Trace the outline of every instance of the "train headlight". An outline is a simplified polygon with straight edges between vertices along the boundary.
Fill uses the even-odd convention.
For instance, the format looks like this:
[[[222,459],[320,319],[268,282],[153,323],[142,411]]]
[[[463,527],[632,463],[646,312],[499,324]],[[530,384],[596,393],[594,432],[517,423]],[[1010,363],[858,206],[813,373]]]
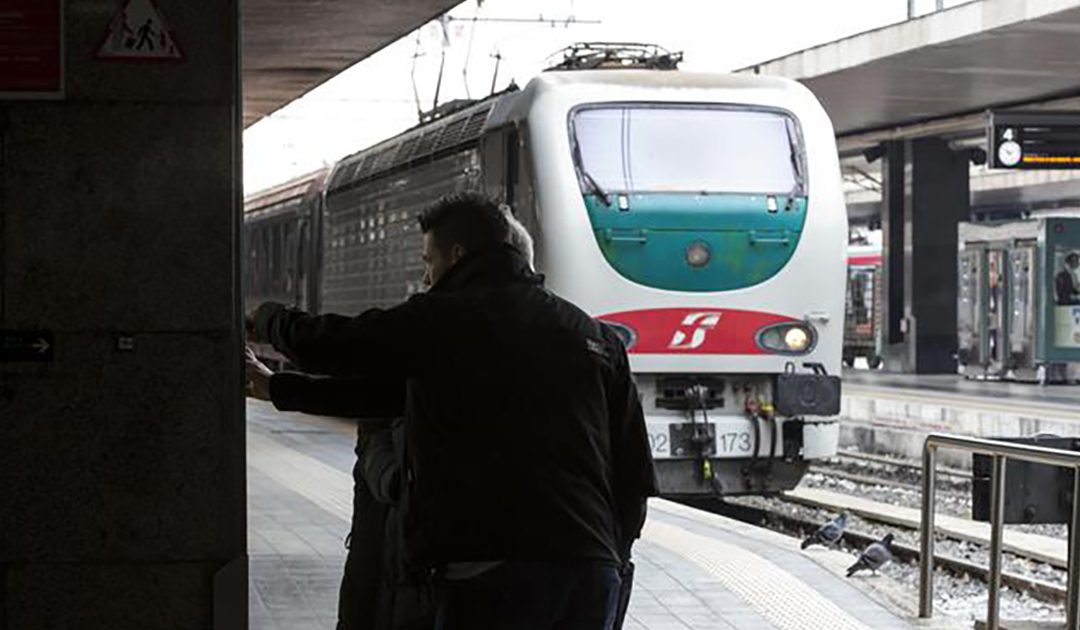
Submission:
[[[803,351],[809,346],[810,336],[804,328],[793,327],[784,332],[784,341],[789,350],[797,352]]]
[[[693,267],[702,267],[706,265],[711,258],[711,252],[707,244],[702,241],[695,241],[688,246],[686,250],[686,259],[688,264]]]
[[[767,352],[779,354],[800,355],[809,353],[814,347],[816,343],[816,332],[809,324],[801,322],[786,323],[770,325],[758,331],[756,338],[758,346]]]

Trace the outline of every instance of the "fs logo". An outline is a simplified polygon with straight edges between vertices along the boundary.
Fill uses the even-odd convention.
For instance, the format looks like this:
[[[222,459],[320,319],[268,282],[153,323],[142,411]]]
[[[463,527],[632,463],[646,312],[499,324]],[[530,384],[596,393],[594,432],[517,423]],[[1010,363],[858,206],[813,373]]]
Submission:
[[[690,333],[684,330],[676,330],[668,348],[674,350],[692,350],[701,347],[705,342],[707,333],[718,325],[722,313],[716,312],[700,312],[688,314],[681,323],[680,328],[694,328]]]

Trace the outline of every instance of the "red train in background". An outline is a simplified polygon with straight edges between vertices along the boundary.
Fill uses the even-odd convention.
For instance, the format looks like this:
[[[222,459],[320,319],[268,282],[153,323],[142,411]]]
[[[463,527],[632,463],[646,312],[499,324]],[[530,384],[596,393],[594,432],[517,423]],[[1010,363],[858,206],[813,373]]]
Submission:
[[[882,250],[880,245],[866,243],[849,245],[847,256],[848,267],[845,312],[845,329],[842,359],[845,366],[854,367],[857,358],[864,357],[869,368],[878,369],[883,364],[881,335],[883,314],[882,271]]]

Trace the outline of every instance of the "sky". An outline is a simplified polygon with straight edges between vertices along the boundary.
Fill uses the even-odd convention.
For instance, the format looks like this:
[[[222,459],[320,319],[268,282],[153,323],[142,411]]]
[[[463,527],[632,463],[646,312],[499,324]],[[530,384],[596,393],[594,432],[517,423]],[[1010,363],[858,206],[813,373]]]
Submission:
[[[442,66],[442,78],[438,98],[440,103],[457,98],[480,98],[515,81],[521,87],[542,70],[553,52],[579,41],[631,41],[657,44],[684,53],[683,70],[718,72],[730,71],[906,19],[909,0],[467,0],[438,21],[426,24],[244,131],[244,179],[246,192],[255,192],[324,166],[417,124],[418,110],[432,109]],[[916,0],[916,14],[933,10],[934,0]]]

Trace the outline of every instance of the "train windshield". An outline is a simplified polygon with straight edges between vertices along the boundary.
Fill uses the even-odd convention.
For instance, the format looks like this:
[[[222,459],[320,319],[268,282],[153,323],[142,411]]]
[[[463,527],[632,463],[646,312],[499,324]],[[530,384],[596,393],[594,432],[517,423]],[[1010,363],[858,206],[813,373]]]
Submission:
[[[628,105],[592,107],[578,110],[572,119],[574,157],[583,191],[604,197],[608,193],[769,193],[802,195],[805,187],[801,140],[794,119],[781,112],[728,107]]]

